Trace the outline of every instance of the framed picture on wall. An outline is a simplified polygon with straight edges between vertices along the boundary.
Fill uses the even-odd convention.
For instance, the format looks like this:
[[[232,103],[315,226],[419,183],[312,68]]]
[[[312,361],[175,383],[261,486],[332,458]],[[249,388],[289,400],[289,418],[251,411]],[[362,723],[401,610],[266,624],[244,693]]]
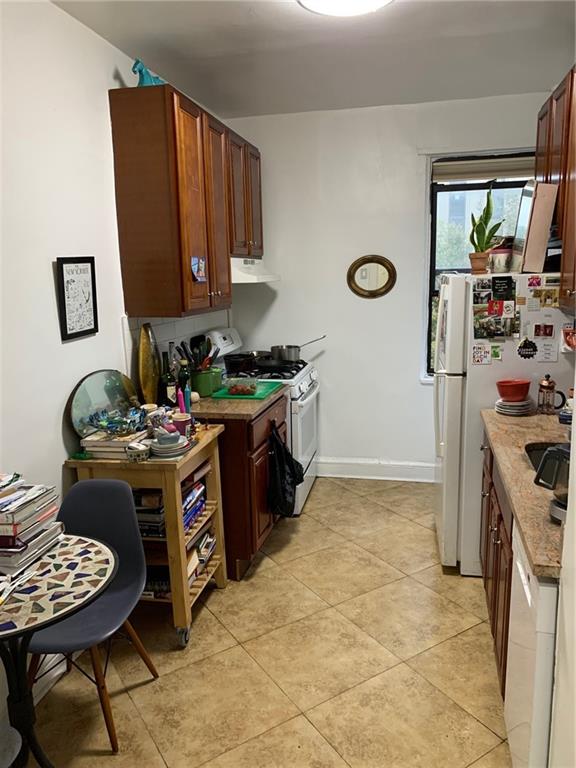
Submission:
[[[56,278],[60,329],[62,341],[66,341],[98,333],[97,297],[96,292],[95,269],[95,261],[93,256],[71,256],[69,257],[57,257],[56,262]]]

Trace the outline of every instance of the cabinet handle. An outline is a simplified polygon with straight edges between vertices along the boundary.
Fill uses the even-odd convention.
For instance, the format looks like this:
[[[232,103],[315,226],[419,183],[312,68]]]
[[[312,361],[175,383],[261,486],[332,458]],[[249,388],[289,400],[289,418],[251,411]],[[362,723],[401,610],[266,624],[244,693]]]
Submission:
[[[566,289],[565,294],[568,297],[570,297],[576,294],[576,290],[574,290]]]
[[[208,294],[209,297],[213,297],[215,295],[213,291],[209,291]]]
[[[497,526],[490,526],[490,532],[493,533],[497,532]]]
[[[488,497],[490,495],[488,491],[482,491],[481,493],[481,497],[484,498]]]
[[[485,451],[488,447],[488,445],[486,444],[481,444],[480,449],[481,451]]]
[[[501,545],[501,543],[502,543],[500,539],[496,540],[492,539],[494,545],[497,546]]]

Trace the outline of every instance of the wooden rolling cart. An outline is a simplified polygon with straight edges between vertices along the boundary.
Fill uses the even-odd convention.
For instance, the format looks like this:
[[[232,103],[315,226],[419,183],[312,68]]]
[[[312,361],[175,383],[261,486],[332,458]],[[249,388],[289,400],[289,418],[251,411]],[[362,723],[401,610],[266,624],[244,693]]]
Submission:
[[[160,489],[163,495],[166,534],[165,538],[143,537],[148,565],[169,565],[171,597],[164,598],[142,597],[143,601],[171,603],[175,628],[181,645],[187,645],[190,635],[192,607],[213,577],[218,588],[225,588],[227,581],[218,444],[218,436],[225,430],[221,424],[201,428],[195,436],[199,443],[184,456],[173,459],[161,459],[153,458],[141,463],[106,459],[68,460],[65,465],[75,470],[78,480],[105,478],[124,480],[133,488]],[[190,529],[184,531],[181,483],[203,465],[208,460],[212,469],[203,479],[206,485],[206,510]],[[194,543],[206,530],[213,530],[216,537],[216,547],[203,572],[189,586],[188,561]]]

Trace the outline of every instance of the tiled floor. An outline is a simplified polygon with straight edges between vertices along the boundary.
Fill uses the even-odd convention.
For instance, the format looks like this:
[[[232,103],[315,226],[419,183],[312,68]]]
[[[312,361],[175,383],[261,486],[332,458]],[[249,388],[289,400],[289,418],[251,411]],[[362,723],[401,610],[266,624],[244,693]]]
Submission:
[[[169,615],[160,605],[138,610],[133,620],[160,669],[160,680],[150,681],[147,670],[125,640],[115,641],[108,677],[122,752],[111,756],[95,690],[77,671],[63,678],[38,707],[38,732],[49,754],[57,767],[184,768],[461,768],[509,768],[510,762],[481,581],[444,572],[438,563],[429,486],[414,483],[318,479],[301,519],[280,521],[243,582],[232,582],[225,591],[213,590],[195,614],[191,642],[185,650],[177,649]]]

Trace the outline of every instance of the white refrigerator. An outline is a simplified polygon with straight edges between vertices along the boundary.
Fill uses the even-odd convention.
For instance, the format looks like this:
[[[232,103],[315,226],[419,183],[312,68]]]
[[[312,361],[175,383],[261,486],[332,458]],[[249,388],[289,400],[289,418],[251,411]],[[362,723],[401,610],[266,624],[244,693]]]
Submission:
[[[574,353],[562,351],[562,327],[572,322],[557,308],[546,304],[558,296],[557,275],[488,275],[484,277],[468,275],[442,275],[439,298],[434,365],[435,484],[436,488],[435,520],[441,561],[446,566],[459,566],[462,575],[480,575],[480,534],[483,424],[480,413],[482,409],[492,408],[498,398],[496,383],[501,378],[531,378],[530,396],[536,401],[539,380],[548,372],[556,382],[558,389],[567,394],[573,379]],[[506,305],[505,312],[513,311],[513,316],[506,322],[486,316],[496,309],[502,313],[502,305],[492,305],[505,283],[513,287],[513,307]],[[534,357],[520,357],[519,347],[525,337],[534,344],[523,344],[522,351],[529,354],[538,349]],[[514,336],[481,336],[493,332],[514,334]],[[499,280],[491,291],[492,279]]]

